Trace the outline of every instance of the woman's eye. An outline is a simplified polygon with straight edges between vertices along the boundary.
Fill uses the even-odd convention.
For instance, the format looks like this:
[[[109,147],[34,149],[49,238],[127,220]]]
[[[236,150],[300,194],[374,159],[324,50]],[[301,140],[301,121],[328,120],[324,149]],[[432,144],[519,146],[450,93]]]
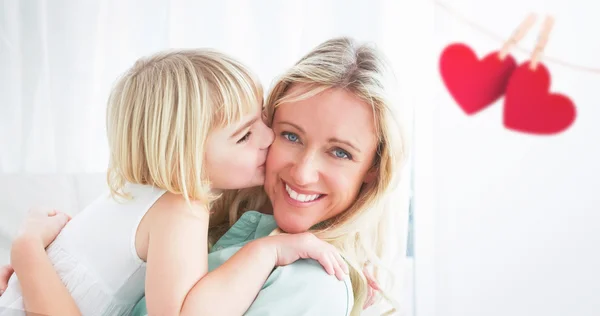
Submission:
[[[352,156],[347,152],[341,149],[335,149],[333,152],[333,153],[336,158],[343,159],[352,159]]]
[[[290,132],[282,132],[282,136],[287,139],[287,140],[296,143],[294,142],[298,142],[299,138],[298,135],[295,134]]]
[[[250,131],[246,133],[241,139],[237,141],[237,144],[243,143],[247,141],[250,137],[251,133]]]

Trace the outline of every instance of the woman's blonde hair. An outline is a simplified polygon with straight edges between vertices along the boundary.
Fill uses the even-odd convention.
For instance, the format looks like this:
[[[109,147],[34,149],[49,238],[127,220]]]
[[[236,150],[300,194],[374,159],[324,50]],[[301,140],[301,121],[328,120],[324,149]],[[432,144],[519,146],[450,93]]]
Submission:
[[[393,256],[385,246],[386,241],[390,243],[389,223],[390,211],[402,211],[388,208],[390,194],[397,182],[401,167],[406,159],[406,152],[404,135],[394,109],[394,99],[390,94],[396,88],[390,78],[392,74],[378,50],[366,44],[360,44],[349,38],[336,38],[324,42],[306,55],[280,78],[272,89],[267,99],[265,109],[268,122],[270,126],[276,109],[282,103],[308,98],[328,89],[346,89],[373,108],[378,146],[376,156],[373,162],[373,170],[377,171],[376,180],[363,184],[356,201],[349,209],[310,230],[315,235],[337,247],[351,267],[351,278],[355,300],[352,315],[359,315],[368,293],[368,285],[362,270],[367,264],[372,264],[378,281],[391,286],[388,281],[396,277],[391,269],[381,259]],[[222,213],[216,213],[213,227],[227,220],[223,214],[228,213],[229,225],[232,225],[243,211],[260,207],[267,200],[264,191],[260,188],[230,194],[218,203]],[[382,289],[381,294],[394,308],[390,313],[399,308],[398,300],[392,298],[388,291]],[[293,85],[301,85],[306,88],[299,94],[288,93]],[[381,272],[388,272],[387,277],[383,276]]]
[[[107,128],[110,159],[107,175],[108,183],[113,196],[128,197],[123,190],[125,183],[152,185],[176,194],[181,194],[188,200],[210,203],[217,198],[211,192],[204,164],[206,141],[211,130],[238,121],[243,115],[256,111],[263,101],[263,90],[256,77],[238,61],[224,54],[208,49],[165,51],[140,59],[118,80],[109,97],[107,109]]]

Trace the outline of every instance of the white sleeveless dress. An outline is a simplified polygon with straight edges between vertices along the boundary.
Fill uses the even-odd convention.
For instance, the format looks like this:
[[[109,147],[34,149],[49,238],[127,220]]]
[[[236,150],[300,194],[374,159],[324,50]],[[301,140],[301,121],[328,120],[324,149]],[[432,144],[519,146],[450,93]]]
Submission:
[[[139,223],[148,210],[166,191],[150,186],[127,184],[124,190],[134,197],[127,201],[116,201],[106,192],[73,218],[65,227],[57,238],[47,249],[48,255],[61,279],[73,297],[83,315],[128,315],[144,294],[146,264],[138,257],[135,247],[135,237]],[[13,275],[5,292],[0,298],[0,316],[25,315],[20,285],[17,276]]]

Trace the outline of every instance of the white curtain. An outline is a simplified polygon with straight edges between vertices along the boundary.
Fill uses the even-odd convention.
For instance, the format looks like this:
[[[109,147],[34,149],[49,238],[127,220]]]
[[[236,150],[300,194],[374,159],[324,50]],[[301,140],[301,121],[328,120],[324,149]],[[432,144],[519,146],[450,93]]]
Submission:
[[[105,133],[105,107],[109,91],[116,78],[140,57],[163,49],[205,47],[216,48],[234,56],[250,66],[259,76],[266,88],[270,87],[273,79],[317,44],[332,37],[345,35],[376,43],[384,52],[395,70],[408,132],[412,130],[412,109],[421,102],[422,93],[428,92],[414,83],[424,82],[421,69],[427,60],[423,53],[431,47],[433,21],[431,8],[421,0],[398,1],[394,0],[365,1],[331,0],[290,1],[270,0],[261,1],[115,0],[81,1],[73,0],[0,0],[0,173],[80,173],[103,172],[107,166],[108,154]],[[410,183],[409,165],[396,204],[400,210],[405,210]],[[397,222],[403,230],[407,225],[407,218],[400,218]],[[406,241],[389,240],[391,246]]]
[[[402,70],[402,64],[407,62],[408,44],[401,39],[413,36],[417,30],[411,28],[406,18],[417,19],[410,16],[414,0],[399,5],[393,1],[216,1],[160,0],[129,1],[115,0],[86,1],[66,0],[3,0],[0,10],[0,172],[52,173],[57,172],[96,172],[105,170],[108,158],[104,126],[105,104],[111,86],[119,74],[126,70],[139,57],[167,48],[213,47],[239,58],[257,72],[267,88],[273,79],[314,46],[332,36],[347,35],[379,44],[398,69],[397,74],[408,80],[411,75]]]

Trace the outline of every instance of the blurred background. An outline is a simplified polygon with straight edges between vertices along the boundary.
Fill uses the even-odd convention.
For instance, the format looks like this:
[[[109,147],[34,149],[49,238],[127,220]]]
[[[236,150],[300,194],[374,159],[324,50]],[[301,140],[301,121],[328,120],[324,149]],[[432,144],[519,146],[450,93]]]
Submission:
[[[512,54],[520,65],[530,59],[546,16],[551,15],[556,19],[542,58],[550,74],[550,91],[568,96],[576,106],[576,119],[570,127],[562,133],[540,136],[507,130],[503,123],[504,98],[473,116],[466,116],[446,90],[438,74],[431,84],[434,91],[432,124],[433,140],[433,201],[435,269],[428,270],[435,275],[435,313],[426,315],[548,315],[572,315],[585,316],[600,315],[600,255],[597,250],[600,242],[600,140],[600,99],[597,94],[600,86],[600,41],[594,34],[599,28],[600,3],[582,0],[508,0],[502,1],[448,0],[435,5],[435,50],[437,59],[445,46],[453,42],[467,43],[480,57],[499,49],[531,11],[537,14],[537,21]],[[415,233],[418,247],[420,226],[416,223]],[[417,206],[415,216],[418,223],[421,209]],[[416,205],[422,200],[416,187]],[[417,283],[421,276],[417,271]]]

